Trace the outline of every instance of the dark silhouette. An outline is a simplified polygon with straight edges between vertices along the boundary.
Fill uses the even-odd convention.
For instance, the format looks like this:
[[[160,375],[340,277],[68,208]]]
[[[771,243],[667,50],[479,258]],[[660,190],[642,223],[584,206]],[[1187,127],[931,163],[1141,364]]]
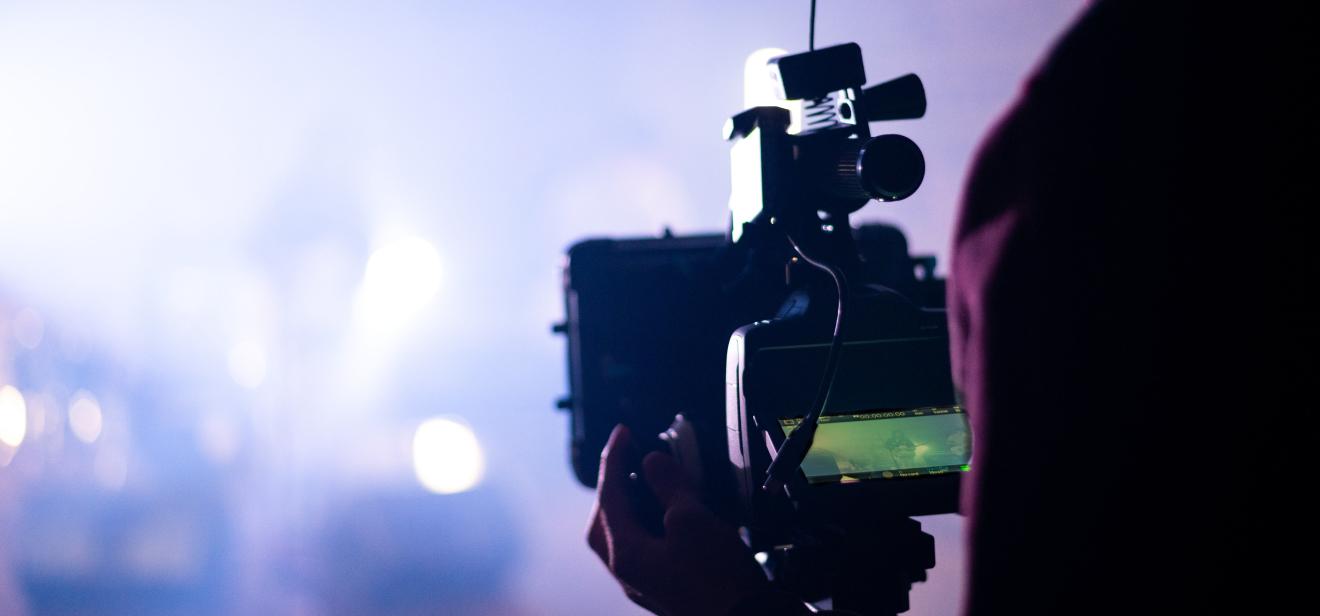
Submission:
[[[1188,174],[1189,107],[1183,87],[1188,59],[1183,33],[1184,14],[1162,3],[1107,1],[1092,5],[1045,59],[984,145],[969,179],[956,229],[949,292],[954,377],[973,424],[973,460],[962,503],[969,522],[968,614],[1206,613],[1223,609],[1232,564],[1242,563],[1250,533],[1230,525],[1229,504],[1241,495],[1241,476],[1211,453],[1227,440],[1229,396],[1206,379],[1224,372],[1204,350],[1231,315],[1191,281],[1205,279],[1198,225],[1188,223],[1200,211]],[[666,455],[649,454],[644,467],[666,511],[666,538],[639,543],[627,501],[618,492],[629,445],[629,433],[617,429],[606,450],[590,543],[636,602],[660,614],[806,614],[800,603],[771,590],[733,534],[700,505]]]

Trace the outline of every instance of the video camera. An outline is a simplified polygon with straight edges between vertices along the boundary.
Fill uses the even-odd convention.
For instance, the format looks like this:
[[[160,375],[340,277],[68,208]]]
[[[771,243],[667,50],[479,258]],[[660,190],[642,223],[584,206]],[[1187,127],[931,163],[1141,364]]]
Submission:
[[[577,478],[584,486],[595,486],[601,450],[614,425],[627,424],[642,447],[673,452],[715,512],[739,528],[777,582],[811,601],[828,595],[866,610],[904,611],[908,587],[933,565],[933,543],[908,516],[956,511],[959,476],[970,464],[970,431],[951,384],[943,280],[936,277],[934,257],[911,257],[903,233],[887,224],[851,225],[847,217],[872,200],[897,201],[915,193],[924,176],[924,158],[915,143],[899,134],[871,135],[869,122],[923,117],[926,105],[922,81],[911,74],[867,88],[860,47],[847,44],[771,58],[748,76],[766,80],[778,100],[740,112],[725,123],[724,138],[732,143],[731,227],[727,235],[585,240],[570,247],[563,280],[567,320],[555,329],[568,337],[570,395],[558,404],[571,413],[570,459]],[[887,574],[867,554],[884,549],[896,564]]]

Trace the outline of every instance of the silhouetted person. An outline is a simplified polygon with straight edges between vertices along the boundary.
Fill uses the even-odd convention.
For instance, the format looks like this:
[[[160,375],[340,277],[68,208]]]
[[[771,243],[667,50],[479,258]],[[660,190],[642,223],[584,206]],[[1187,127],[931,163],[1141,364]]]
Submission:
[[[965,478],[963,512],[969,517],[967,610],[968,614],[1208,613],[1231,585],[1226,583],[1243,538],[1228,531],[1226,502],[1235,494],[1222,460],[1208,454],[1222,444],[1227,418],[1201,353],[1215,332],[1203,326],[1230,317],[1191,282],[1201,264],[1189,220],[1200,212],[1185,171],[1188,128],[1182,14],[1166,3],[1107,1],[1095,3],[1057,44],[985,143],[969,178],[955,231],[949,298],[954,378],[973,426],[971,471]],[[590,543],[635,600],[659,614],[806,614],[800,604],[771,590],[735,534],[701,506],[668,456],[651,453],[643,464],[667,510],[665,538],[640,537],[619,486],[628,432],[616,430],[606,450]]]

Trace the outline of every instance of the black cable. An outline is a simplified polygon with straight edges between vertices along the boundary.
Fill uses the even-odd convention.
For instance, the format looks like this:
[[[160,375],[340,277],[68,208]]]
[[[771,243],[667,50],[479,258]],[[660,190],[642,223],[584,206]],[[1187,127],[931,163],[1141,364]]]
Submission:
[[[834,281],[837,292],[837,307],[835,324],[825,369],[815,401],[802,421],[780,447],[767,471],[763,489],[773,492],[781,489],[788,479],[801,465],[813,442],[820,418],[828,403],[836,375],[844,339],[842,334],[845,304],[848,288],[845,275],[839,268],[811,258],[790,237],[789,242],[801,258],[809,264],[828,273]]]
[[[809,34],[809,51],[814,51],[814,39],[816,15],[816,0],[811,0],[810,7]]]

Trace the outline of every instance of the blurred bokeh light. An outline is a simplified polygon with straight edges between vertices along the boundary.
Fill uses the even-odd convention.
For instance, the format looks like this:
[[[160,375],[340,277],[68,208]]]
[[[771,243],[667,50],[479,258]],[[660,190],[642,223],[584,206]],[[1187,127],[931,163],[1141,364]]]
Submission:
[[[15,449],[21,445],[27,432],[27,405],[21,393],[14,386],[7,385],[0,389],[0,442],[9,447]]]
[[[356,298],[356,308],[364,326],[373,333],[384,334],[403,328],[424,309],[440,289],[442,270],[439,255],[433,246],[425,240],[417,237],[408,237],[390,242],[373,252],[367,262],[363,279]]]
[[[465,423],[450,418],[433,418],[425,421],[417,428],[413,441],[413,466],[418,480],[427,490],[439,494],[453,494],[471,489],[479,483],[484,472],[485,462],[481,447],[474,433]]]

